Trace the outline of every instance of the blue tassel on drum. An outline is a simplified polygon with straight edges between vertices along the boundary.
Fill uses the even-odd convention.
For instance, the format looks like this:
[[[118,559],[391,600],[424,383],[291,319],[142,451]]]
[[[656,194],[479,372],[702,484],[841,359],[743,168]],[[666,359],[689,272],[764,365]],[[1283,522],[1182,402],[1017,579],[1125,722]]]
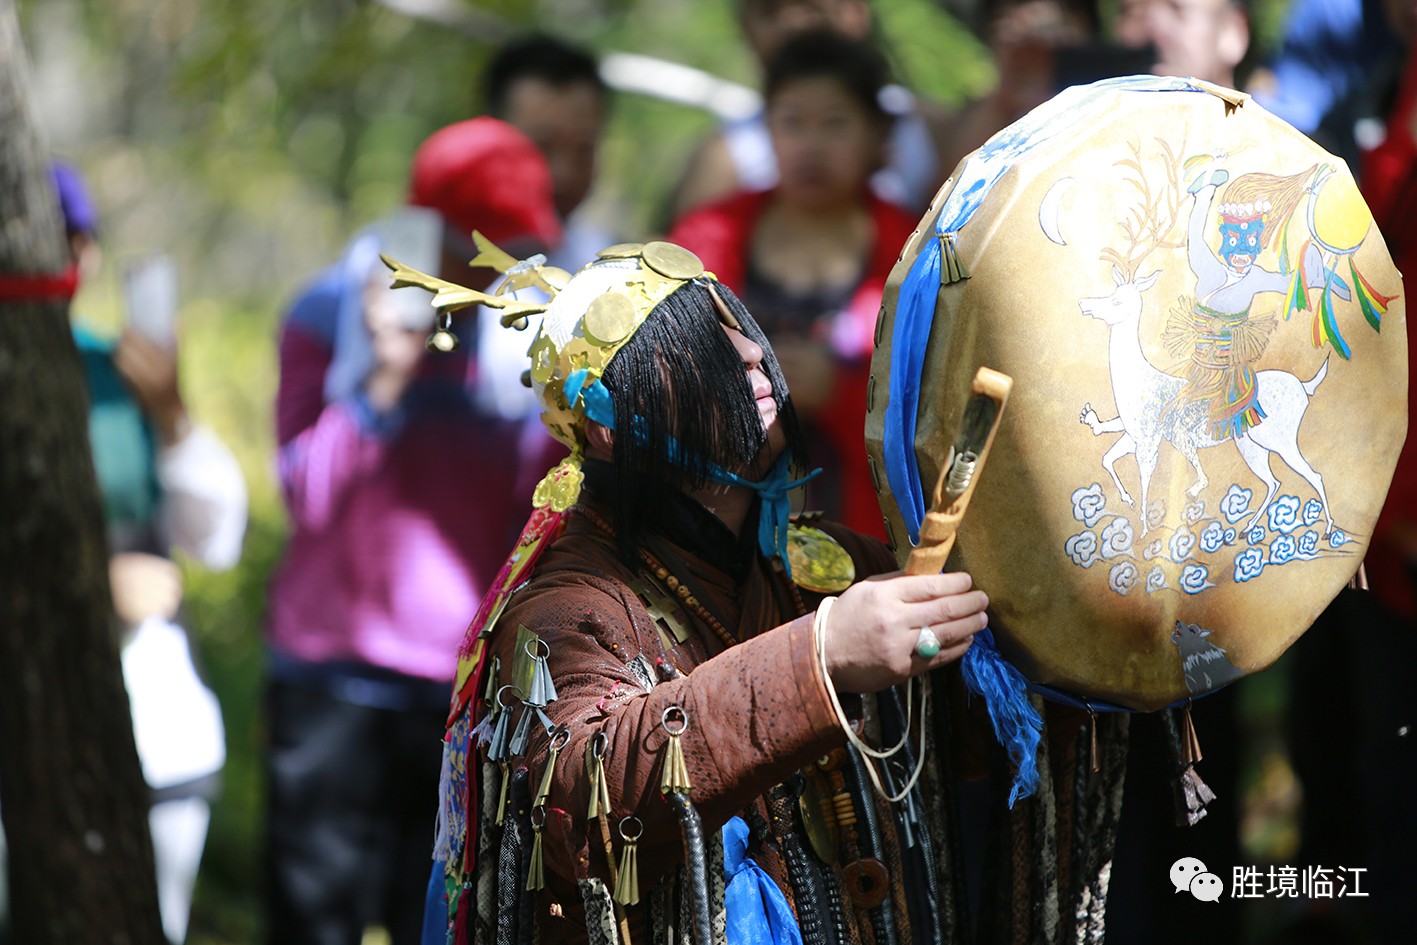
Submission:
[[[1029,699],[1027,692],[1028,683],[1022,674],[1005,659],[997,648],[991,631],[987,628],[977,634],[962,660],[963,679],[970,691],[984,698],[996,738],[1005,748],[1016,769],[1008,803],[1011,810],[1017,800],[1035,794],[1039,778],[1036,757],[1040,742],[1043,720]]]

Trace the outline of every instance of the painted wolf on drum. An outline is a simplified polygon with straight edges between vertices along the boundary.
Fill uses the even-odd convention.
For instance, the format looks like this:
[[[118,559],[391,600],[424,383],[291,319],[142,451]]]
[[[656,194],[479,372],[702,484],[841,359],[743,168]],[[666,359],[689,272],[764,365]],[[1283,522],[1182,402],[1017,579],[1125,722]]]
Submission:
[[[1272,663],[1356,574],[1385,495],[1406,429],[1407,331],[1402,281],[1345,165],[1240,93],[1186,79],[1131,77],[1070,89],[1003,131],[962,162],[930,208],[892,275],[878,326],[866,430],[874,477],[896,553],[903,557],[917,537],[928,491],[945,463],[975,369],[984,364],[1015,378],[1011,403],[956,544],[955,563],[992,589],[996,647],[1038,693],[1082,707],[1153,710],[1186,702]]]

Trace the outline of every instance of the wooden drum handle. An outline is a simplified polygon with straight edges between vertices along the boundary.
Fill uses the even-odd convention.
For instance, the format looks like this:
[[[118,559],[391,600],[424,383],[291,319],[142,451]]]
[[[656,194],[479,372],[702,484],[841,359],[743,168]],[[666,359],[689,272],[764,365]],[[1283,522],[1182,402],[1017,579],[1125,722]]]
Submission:
[[[962,449],[954,452],[942,470],[934,491],[932,506],[921,524],[919,542],[909,555],[903,571],[908,574],[932,574],[941,572],[952,549],[959,525],[967,508],[995,437],[1013,382],[1011,377],[986,367],[979,367],[972,384],[970,401],[966,405],[961,424]]]

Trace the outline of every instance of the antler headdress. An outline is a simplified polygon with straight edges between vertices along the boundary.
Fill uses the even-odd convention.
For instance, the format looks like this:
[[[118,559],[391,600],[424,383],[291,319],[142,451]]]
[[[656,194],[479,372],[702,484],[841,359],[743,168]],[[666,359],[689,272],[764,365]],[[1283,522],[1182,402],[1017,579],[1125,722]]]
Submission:
[[[518,261],[477,232],[472,233],[478,253],[468,265],[489,267],[507,276],[495,294],[474,290],[420,271],[387,256],[381,257],[392,272],[392,287],[419,287],[431,292],[439,324],[427,343],[433,351],[450,351],[458,344],[451,330],[452,313],[478,304],[499,311],[502,325],[525,331],[534,315],[544,316],[528,351],[532,363],[526,379],[543,404],[542,420],[551,435],[571,449],[570,455],[546,474],[535,490],[532,515],[508,561],[487,594],[462,646],[463,657],[470,655],[478,635],[492,627],[510,591],[523,578],[559,526],[561,515],[579,499],[587,419],[614,427],[610,393],[599,380],[610,362],[663,300],[690,281],[705,280],[725,322],[736,328],[738,324],[711,286],[716,282],[693,253],[669,242],[621,243],[603,250],[574,276],[546,263],[544,255]],[[519,300],[514,292],[535,287],[550,297],[545,303]]]
[[[429,348],[446,352],[457,345],[451,330],[451,313],[477,304],[500,311],[502,326],[525,330],[532,315],[545,315],[528,352],[531,359],[529,381],[543,403],[543,421],[552,435],[572,449],[577,465],[584,442],[584,419],[600,419],[600,407],[608,408],[608,394],[599,380],[604,369],[660,302],[687,282],[704,279],[715,281],[692,252],[667,242],[617,244],[602,251],[573,277],[563,269],[547,265],[544,255],[518,261],[476,232],[472,234],[479,253],[468,265],[489,267],[507,276],[495,294],[477,291],[427,274],[385,256],[381,257],[393,272],[392,287],[421,287],[433,293],[432,304],[438,314],[438,328],[429,339]],[[546,303],[517,300],[515,291],[536,288],[550,297]],[[720,301],[720,313],[730,324],[737,325]]]

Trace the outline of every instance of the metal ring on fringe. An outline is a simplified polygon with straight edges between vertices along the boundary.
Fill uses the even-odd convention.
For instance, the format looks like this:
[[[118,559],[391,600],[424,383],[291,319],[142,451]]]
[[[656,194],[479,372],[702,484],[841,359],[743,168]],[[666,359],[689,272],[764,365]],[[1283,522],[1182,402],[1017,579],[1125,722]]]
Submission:
[[[662,726],[667,733],[672,736],[680,735],[687,730],[689,723],[689,715],[680,705],[672,705],[665,709],[662,714],[661,721]],[[678,713],[682,718],[682,725],[676,730],[671,727],[670,717],[674,713]]]
[[[550,738],[550,748],[553,750],[559,750],[565,746],[570,740],[569,729],[565,727],[560,727],[554,731]]]
[[[623,840],[627,842],[635,842],[639,840],[643,834],[644,830],[642,821],[636,816],[632,814],[622,818],[619,824],[619,831]],[[638,828],[632,837],[625,829],[627,823],[633,821]]]
[[[591,739],[589,749],[591,757],[597,760],[605,756],[608,746],[608,737],[603,731],[595,734]]]
[[[513,707],[502,702],[502,693],[508,690],[512,690],[516,696],[517,700],[521,702],[522,698],[519,694],[520,690],[515,686],[507,683],[499,688],[494,698],[499,708],[504,709]]]
[[[535,830],[540,830],[544,825],[546,818],[546,810],[545,805],[537,805],[530,810],[530,825]]]
[[[543,641],[537,638],[528,641],[523,647],[529,657],[534,660],[549,658],[550,650],[549,646]],[[535,645],[545,649],[545,653],[539,655],[534,648]]]

